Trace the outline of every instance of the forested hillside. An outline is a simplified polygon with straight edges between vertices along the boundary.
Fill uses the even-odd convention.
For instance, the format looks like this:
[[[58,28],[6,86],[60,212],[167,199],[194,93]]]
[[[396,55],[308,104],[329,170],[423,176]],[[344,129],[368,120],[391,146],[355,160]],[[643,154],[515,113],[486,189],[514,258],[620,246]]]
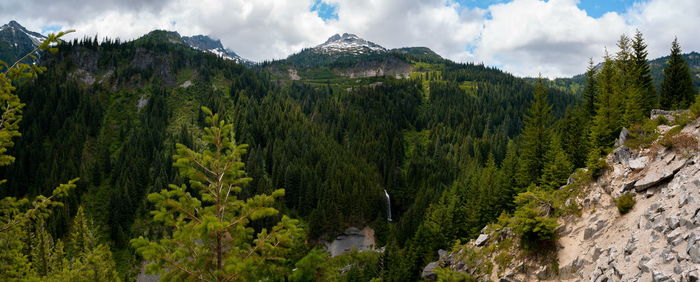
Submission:
[[[163,279],[202,279],[169,259],[157,256],[167,250],[203,271],[212,266],[216,280],[226,277],[239,280],[267,278],[297,280],[360,280],[417,281],[423,266],[436,259],[438,249],[449,249],[456,241],[475,238],[483,227],[504,213],[517,212],[526,200],[518,193],[546,193],[562,186],[575,167],[595,167],[622,127],[637,124],[660,102],[650,84],[646,54],[632,52],[632,46],[608,60],[598,73],[592,68],[582,96],[518,78],[494,68],[448,61],[423,48],[393,50],[389,57],[411,67],[410,77],[398,78],[394,75],[351,78],[340,75],[287,78],[268,66],[304,66],[307,74],[317,68],[346,66],[377,58],[362,56],[314,65],[298,58],[250,68],[183,45],[178,34],[156,30],[134,41],[83,39],[57,44],[57,53],[47,53],[41,62],[48,70],[18,87],[16,93],[25,105],[15,144],[7,152],[17,159],[0,170],[0,178],[7,179],[0,196],[31,197],[51,194],[53,187],[79,177],[76,186],[44,222],[29,223],[24,236],[35,237],[40,228],[57,242],[71,240],[78,220],[89,219],[96,240],[111,249],[120,280],[134,280],[145,258],[170,272]],[[374,229],[378,246],[386,246],[383,252],[354,253],[325,261],[326,254],[317,250],[319,241],[331,239],[345,228],[368,226]],[[221,259],[229,247],[220,245],[223,240],[249,253],[240,263]],[[217,246],[211,258],[197,261],[198,240]],[[688,108],[692,97],[668,97],[661,94],[661,104],[670,101],[671,108]],[[227,185],[240,201],[227,204],[228,194],[206,190]],[[240,211],[241,219],[226,225],[227,215],[219,207]],[[391,197],[392,222],[387,221],[386,191]],[[220,167],[219,158],[237,166],[235,171]],[[43,270],[36,277],[51,277],[53,272]],[[221,176],[218,180],[207,178],[208,173]],[[235,231],[221,231],[236,225]]]

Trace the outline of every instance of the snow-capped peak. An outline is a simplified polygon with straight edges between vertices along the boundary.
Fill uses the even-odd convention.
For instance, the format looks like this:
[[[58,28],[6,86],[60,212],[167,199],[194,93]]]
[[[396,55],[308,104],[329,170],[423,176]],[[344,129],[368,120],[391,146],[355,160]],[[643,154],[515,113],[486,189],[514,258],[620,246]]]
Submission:
[[[379,45],[361,38],[354,34],[343,33],[342,35],[336,34],[331,37],[324,43],[313,48],[324,53],[338,53],[342,52],[347,53],[353,53],[378,52],[386,52],[386,49]]]
[[[11,36],[14,37],[18,36],[22,34],[26,35],[32,42],[33,45],[37,46],[43,42],[47,37],[36,32],[29,31],[17,22],[13,20],[6,24],[0,27],[0,32],[7,33]]]
[[[218,40],[214,40],[208,36],[200,35],[196,35],[190,37],[186,36],[182,38],[185,43],[194,49],[215,54],[216,55],[225,59],[232,60],[243,64],[247,64],[251,63],[251,62],[241,57],[231,50],[223,47],[222,43]]]

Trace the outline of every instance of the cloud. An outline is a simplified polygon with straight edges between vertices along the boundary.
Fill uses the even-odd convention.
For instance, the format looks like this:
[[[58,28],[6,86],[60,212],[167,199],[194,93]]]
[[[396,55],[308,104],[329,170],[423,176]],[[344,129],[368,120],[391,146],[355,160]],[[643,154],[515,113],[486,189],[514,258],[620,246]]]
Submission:
[[[470,1],[448,0],[151,0],[26,0],[21,1],[0,1],[0,23],[15,19],[32,30],[48,30],[56,26],[78,30],[74,37],[93,36],[97,34],[127,40],[136,38],[154,29],[176,30],[184,35],[206,34],[221,40],[223,44],[244,57],[255,60],[278,59],[323,42],[333,34],[346,32],[353,33],[389,48],[409,46],[426,46],[447,58],[457,61],[482,62],[521,76],[535,76],[539,73],[547,77],[568,76],[584,72],[589,56],[600,62],[606,46],[614,53],[615,42],[623,32],[631,34],[637,26],[646,36],[651,58],[666,55],[674,35],[678,36],[682,46],[687,51],[700,49],[700,37],[696,36],[695,26],[700,15],[700,0],[641,0],[622,13],[609,12],[600,17],[592,17],[579,7],[579,0],[518,0],[494,2],[486,8],[468,7]],[[338,16],[321,18],[318,8],[321,4]]]
[[[700,36],[698,36],[698,19],[700,19],[700,1],[694,0],[655,0],[636,4],[625,15],[631,25],[638,27],[643,34],[647,37],[649,54],[651,58],[669,55],[672,40],[677,36],[682,48],[687,52],[692,51],[700,51]]]
[[[481,31],[481,24],[484,14],[483,9],[463,7],[453,1],[435,0],[326,0],[326,2],[337,7],[338,20],[328,21],[330,25],[339,31],[346,31],[360,35],[369,40],[389,48],[393,48],[409,46],[425,46],[450,59],[459,60],[469,59],[471,54],[466,51],[466,46],[477,39]]]
[[[589,57],[600,58],[604,52],[605,46],[612,47],[621,34],[629,31],[624,18],[616,13],[608,13],[599,18],[593,18],[577,7],[577,1],[569,0],[552,0],[545,2],[534,0],[516,0],[510,3],[494,5],[489,8],[490,18],[485,21],[481,39],[475,55],[489,65],[498,65],[508,71],[518,75],[536,76],[540,73],[547,77],[566,76],[582,72],[585,68]]]

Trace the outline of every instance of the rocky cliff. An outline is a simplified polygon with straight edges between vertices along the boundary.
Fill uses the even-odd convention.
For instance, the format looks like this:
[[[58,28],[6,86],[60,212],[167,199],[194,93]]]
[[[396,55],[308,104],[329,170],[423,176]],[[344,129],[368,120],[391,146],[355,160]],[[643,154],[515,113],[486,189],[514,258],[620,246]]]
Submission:
[[[626,147],[627,130],[623,130],[617,147],[605,160],[608,167],[600,177],[588,183],[579,183],[578,193],[566,201],[575,201],[579,212],[558,218],[558,237],[554,251],[543,255],[524,254],[517,246],[517,240],[508,228],[493,226],[486,227],[478,238],[455,250],[451,253],[440,252],[440,260],[427,266],[423,273],[424,278],[436,278],[435,268],[452,270],[472,275],[480,280],[508,281],[697,281],[700,276],[700,157],[698,143],[700,139],[700,119],[673,126],[659,125],[656,130],[659,136],[656,140],[637,149]],[[626,194],[637,201],[628,212],[622,215],[615,200]],[[662,113],[667,121],[673,113]]]

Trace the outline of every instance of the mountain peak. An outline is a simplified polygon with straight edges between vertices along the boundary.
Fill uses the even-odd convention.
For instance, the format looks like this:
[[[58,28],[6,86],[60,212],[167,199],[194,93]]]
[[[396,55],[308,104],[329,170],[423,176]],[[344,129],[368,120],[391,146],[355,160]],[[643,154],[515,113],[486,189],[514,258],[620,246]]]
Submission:
[[[188,45],[193,48],[198,50],[215,54],[220,57],[226,59],[235,61],[239,63],[246,64],[251,64],[251,62],[243,58],[238,55],[233,51],[224,47],[220,40],[211,38],[211,37],[204,35],[195,35],[193,36],[186,36],[182,37],[183,41]]]
[[[353,53],[358,54],[367,52],[376,53],[386,52],[386,49],[379,45],[361,38],[355,34],[343,33],[342,35],[336,34],[332,36],[324,43],[313,48],[325,53]]]
[[[2,38],[2,41],[9,42],[13,44],[17,43],[18,44],[24,40],[29,39],[33,45],[37,46],[47,38],[39,33],[28,30],[16,21],[12,19],[10,22],[4,25],[0,26],[0,38]]]

